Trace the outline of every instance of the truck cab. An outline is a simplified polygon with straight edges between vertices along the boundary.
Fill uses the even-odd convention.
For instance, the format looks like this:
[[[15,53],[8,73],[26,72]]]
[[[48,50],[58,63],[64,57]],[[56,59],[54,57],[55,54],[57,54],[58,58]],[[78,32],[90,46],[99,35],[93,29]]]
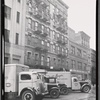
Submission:
[[[19,75],[19,95],[23,96],[22,97],[22,100],[25,100],[23,98],[33,97],[31,96],[32,94],[30,93],[29,95],[29,91],[33,91],[34,93],[35,96],[36,94],[36,98],[39,98],[38,99],[36,99],[37,100],[39,99],[39,100],[41,100],[41,98],[43,97],[41,96],[43,96],[48,93],[46,89],[46,85],[44,84],[43,83],[38,73],[36,72],[20,72]],[[41,97],[40,99],[39,97]]]
[[[59,97],[60,95],[60,88],[58,83],[56,83],[56,79],[52,77],[45,76],[45,83],[47,87],[48,93],[49,96],[50,94],[50,97],[55,99]]]
[[[77,77],[72,77],[72,90],[80,90],[81,87]]]
[[[30,72],[29,70],[29,66],[24,65],[20,64],[6,64],[5,67],[5,99],[15,100],[17,96],[18,98],[20,95],[21,99],[22,100],[42,100],[44,96],[44,95],[48,93],[47,90],[46,85],[45,85],[43,80],[40,79],[44,76],[39,77],[41,76],[36,72]]]
[[[83,81],[79,81],[77,77],[72,77],[72,90],[80,90],[82,92],[88,93],[89,92],[91,88],[91,84],[89,82]]]

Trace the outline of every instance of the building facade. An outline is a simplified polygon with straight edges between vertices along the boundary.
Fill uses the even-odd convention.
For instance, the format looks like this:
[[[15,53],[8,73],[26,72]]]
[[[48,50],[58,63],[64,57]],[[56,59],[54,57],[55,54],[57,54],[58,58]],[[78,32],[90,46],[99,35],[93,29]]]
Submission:
[[[91,50],[91,67],[95,67],[96,69],[96,51],[92,49]]]
[[[53,68],[67,68],[67,64],[68,48],[68,37],[67,28],[68,30],[67,21],[67,14],[68,6],[64,4],[61,0],[27,0],[26,5],[26,15],[25,32],[25,49],[24,60],[24,64],[28,65],[32,68],[37,67],[43,68],[42,67],[48,68],[52,67]]]
[[[5,12],[4,10],[5,16],[5,35],[4,33],[5,37],[5,61],[6,65],[8,63],[19,63],[24,64],[24,55],[25,39],[25,16],[24,18],[25,14],[26,0],[5,0]]]
[[[89,78],[90,68],[91,67],[90,64],[90,54],[89,41],[90,37],[83,32],[75,33],[75,31],[69,27],[68,29],[69,41],[69,54],[68,59],[69,57],[68,62],[68,64],[69,68],[72,73],[73,76],[75,76],[79,77],[80,81],[81,79],[85,79]],[[83,42],[82,38],[83,39],[84,37],[84,40],[88,41],[87,43]]]
[[[96,85],[96,51],[92,49],[91,50],[91,71],[90,75],[92,83],[95,83]]]

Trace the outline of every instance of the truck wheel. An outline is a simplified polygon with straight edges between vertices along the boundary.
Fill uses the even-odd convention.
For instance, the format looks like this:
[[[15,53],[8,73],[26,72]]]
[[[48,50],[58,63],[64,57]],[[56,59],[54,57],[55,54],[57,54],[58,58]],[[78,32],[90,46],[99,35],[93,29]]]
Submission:
[[[82,89],[83,92],[88,93],[90,91],[90,87],[86,85],[86,87],[85,85]]]
[[[61,90],[61,94],[67,95],[69,92],[67,88],[66,87],[62,87],[64,88],[61,88],[60,92]]]
[[[50,96],[55,99],[56,98],[58,98],[60,94],[59,92],[60,91],[56,89],[52,89],[50,92]]]
[[[29,90],[27,90],[23,92],[21,98],[22,96],[22,100],[36,100],[35,95],[35,93]]]

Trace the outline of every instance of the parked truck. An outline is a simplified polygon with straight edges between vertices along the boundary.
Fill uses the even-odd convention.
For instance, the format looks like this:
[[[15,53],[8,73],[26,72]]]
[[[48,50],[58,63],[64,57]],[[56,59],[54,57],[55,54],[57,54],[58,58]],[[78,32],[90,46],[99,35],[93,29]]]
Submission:
[[[65,71],[48,71],[46,75],[50,76],[51,77],[56,77],[57,78],[57,82],[61,84],[66,84],[69,92],[69,90],[77,91],[75,90],[80,90],[82,92],[88,93],[89,92],[91,88],[91,84],[88,83],[90,82],[83,81],[79,81],[77,77],[73,77],[71,76],[71,72],[67,71],[69,72]]]
[[[5,67],[5,98],[6,100],[10,99],[10,100],[12,99],[13,100],[17,97],[21,97],[21,100],[42,100],[44,96],[44,95],[48,93],[46,89],[46,86],[45,85],[40,78],[39,74],[36,72],[31,72],[29,71],[29,67],[24,65],[18,64],[6,64]]]
[[[50,95],[50,97],[55,99],[58,98],[59,98],[60,94],[60,89],[59,84],[55,82],[51,82],[52,80],[52,78],[48,77],[46,77],[46,75],[47,71],[43,69],[29,69],[31,73],[32,72],[37,72],[40,76],[44,76],[45,77],[41,77],[41,81],[42,80],[45,82],[46,88],[48,92],[47,96],[48,95]],[[43,78],[44,78],[44,79],[43,80]]]

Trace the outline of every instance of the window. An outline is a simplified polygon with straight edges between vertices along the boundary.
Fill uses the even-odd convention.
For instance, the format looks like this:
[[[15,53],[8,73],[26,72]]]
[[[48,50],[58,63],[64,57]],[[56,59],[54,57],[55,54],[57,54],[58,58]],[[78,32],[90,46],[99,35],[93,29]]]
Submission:
[[[60,58],[59,60],[58,58],[58,64],[62,63],[61,62]]]
[[[41,41],[41,44],[44,45],[44,41]]]
[[[10,19],[11,19],[11,8],[7,6],[5,6],[5,18]]]
[[[35,60],[38,60],[38,54],[35,54]]]
[[[61,38],[63,42],[64,40],[64,36],[62,34]]]
[[[44,56],[42,54],[41,59],[41,65],[44,65]]]
[[[28,37],[27,44],[30,45],[31,45],[31,35],[28,35]]]
[[[68,71],[68,61],[66,61],[66,68]]]
[[[28,22],[28,28],[30,28],[31,30],[32,26],[32,21],[29,17]]]
[[[56,39],[55,34],[56,34],[54,30],[52,33],[53,37],[53,39]]]
[[[47,32],[50,38],[50,28],[47,28]]]
[[[79,80],[75,79],[72,81],[76,82]]]
[[[68,38],[65,38],[65,42],[68,43]]]
[[[71,54],[75,54],[75,47],[73,46],[71,46]]]
[[[61,37],[60,36],[59,32],[57,35],[57,38]]]
[[[67,56],[68,54],[68,49],[65,50],[66,54]]]
[[[50,66],[50,57],[47,57],[47,66]]]
[[[83,68],[85,69],[83,69],[85,72],[87,68],[87,64],[85,62]]]
[[[56,48],[54,44],[53,47],[53,52],[55,52]]]
[[[4,58],[5,64],[8,64],[8,59],[10,58],[6,57]]]
[[[75,60],[71,60],[72,69],[75,69],[76,65],[76,64]]]
[[[35,27],[35,22],[33,20],[32,22],[32,27],[33,31]]]
[[[22,74],[21,76],[21,80],[31,80],[31,76],[28,74]]]
[[[20,3],[20,0],[17,1]]]
[[[19,35],[20,34],[16,33],[16,37],[15,44],[19,45],[18,44],[19,40]]]
[[[17,20],[16,20],[18,24],[20,21],[20,12],[17,12]]]
[[[78,70],[82,70],[82,63],[80,62],[78,62]]]
[[[83,58],[86,58],[87,56],[86,52],[84,50],[83,52]]]
[[[5,38],[5,42],[10,42],[9,39],[10,34],[10,30],[5,29],[5,34],[4,32]]]
[[[62,59],[62,65],[65,65],[65,61],[66,60]]]
[[[56,61],[56,58],[53,58],[55,64]]]
[[[27,10],[32,11],[32,5],[30,1],[29,5],[29,9]]]
[[[44,25],[40,26],[42,27],[42,33],[46,32],[45,31],[45,26]]]
[[[27,59],[30,59],[31,57],[31,52],[27,52]]]
[[[77,54],[80,58],[82,55],[81,49],[77,49]]]
[[[50,47],[50,43],[48,42],[47,41],[47,46]]]
[[[58,49],[58,54],[60,51],[60,47],[56,48]]]
[[[38,25],[38,22],[35,21],[35,27],[39,26]]]
[[[62,47],[62,54],[64,54],[64,49]]]

